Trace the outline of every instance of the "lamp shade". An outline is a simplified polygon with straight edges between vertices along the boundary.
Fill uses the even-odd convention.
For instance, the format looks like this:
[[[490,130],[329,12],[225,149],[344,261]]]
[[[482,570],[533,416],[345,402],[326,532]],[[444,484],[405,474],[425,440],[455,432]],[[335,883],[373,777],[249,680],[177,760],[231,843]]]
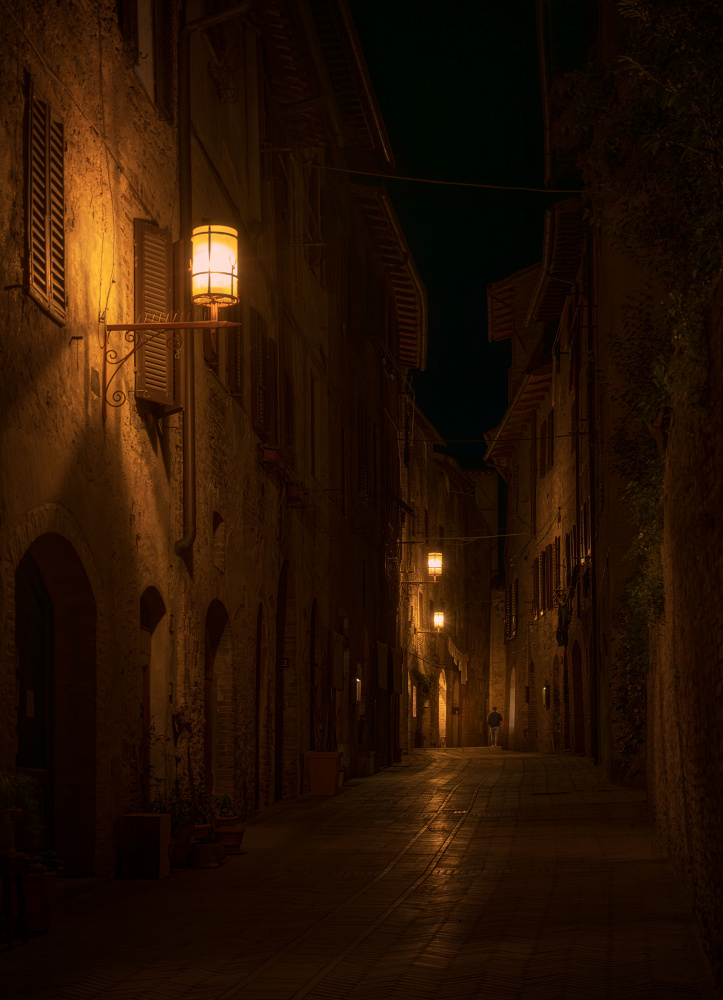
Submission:
[[[430,552],[428,555],[428,570],[430,576],[434,576],[441,575],[442,571],[442,552]]]
[[[439,629],[444,626],[444,612],[434,612],[434,624],[435,628]]]
[[[238,300],[238,231],[231,227],[210,225],[194,228],[192,235],[192,297],[195,304],[225,307],[235,304]]]

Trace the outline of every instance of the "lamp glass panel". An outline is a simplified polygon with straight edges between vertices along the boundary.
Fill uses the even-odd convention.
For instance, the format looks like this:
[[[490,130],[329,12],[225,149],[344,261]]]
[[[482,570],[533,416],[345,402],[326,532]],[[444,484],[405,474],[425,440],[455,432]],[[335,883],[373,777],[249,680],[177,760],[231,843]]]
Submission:
[[[202,305],[216,305],[222,307],[233,305],[238,301],[238,235],[236,230],[230,227],[218,226],[204,226],[193,229],[192,240],[192,292],[194,303]]]
[[[428,555],[428,565],[429,575],[441,575],[442,571],[442,553],[438,552],[430,552]]]
[[[444,626],[444,612],[434,612],[434,624],[435,628],[440,628]]]

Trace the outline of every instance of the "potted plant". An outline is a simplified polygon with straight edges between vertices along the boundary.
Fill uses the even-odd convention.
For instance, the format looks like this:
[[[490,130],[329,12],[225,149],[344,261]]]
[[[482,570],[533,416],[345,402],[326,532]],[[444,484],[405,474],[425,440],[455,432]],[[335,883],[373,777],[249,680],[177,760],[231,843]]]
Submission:
[[[0,854],[15,853],[16,832],[23,847],[36,848],[42,842],[43,828],[40,813],[41,791],[39,784],[33,777],[17,772],[0,772]]]
[[[22,883],[25,911],[25,925],[27,934],[46,933],[50,931],[52,922],[52,903],[58,874],[64,869],[64,862],[51,850],[37,853],[20,854],[19,859],[23,866]]]
[[[310,791],[312,795],[334,795],[338,792],[342,753],[336,745],[333,703],[333,692],[328,676],[322,671],[312,689],[311,707],[313,744],[315,748],[305,752],[305,759],[308,770]]]
[[[240,848],[246,826],[241,823],[238,809],[230,796],[214,796],[214,841],[223,845],[226,854],[241,853]]]

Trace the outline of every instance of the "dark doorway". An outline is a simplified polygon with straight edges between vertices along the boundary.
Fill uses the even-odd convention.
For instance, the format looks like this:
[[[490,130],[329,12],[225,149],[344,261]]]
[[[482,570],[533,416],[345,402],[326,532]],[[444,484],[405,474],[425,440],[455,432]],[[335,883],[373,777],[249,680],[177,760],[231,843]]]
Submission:
[[[91,876],[95,869],[96,778],[96,606],[91,587],[81,561],[70,543],[60,535],[49,533],[34,541],[19,564],[16,573],[16,636],[19,682],[17,770],[37,778],[42,790],[46,846],[54,849],[64,859],[66,875]]]
[[[277,601],[276,634],[275,708],[274,745],[274,801],[283,798],[284,786],[284,703],[285,671],[289,669],[285,646],[287,610],[288,568],[284,563],[279,581]]]
[[[233,781],[234,766],[233,755],[234,702],[233,693],[231,629],[227,612],[222,603],[214,599],[209,606],[206,617],[205,630],[204,737],[204,771],[205,797],[210,801],[213,795],[227,795],[232,797],[234,792]]]

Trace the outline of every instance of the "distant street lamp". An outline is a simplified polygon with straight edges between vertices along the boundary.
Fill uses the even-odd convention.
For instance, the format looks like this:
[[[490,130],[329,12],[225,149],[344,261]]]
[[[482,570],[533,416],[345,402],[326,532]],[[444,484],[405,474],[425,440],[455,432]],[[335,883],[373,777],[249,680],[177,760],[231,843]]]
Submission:
[[[442,574],[442,567],[443,557],[441,552],[430,552],[428,555],[428,568],[429,576],[432,577],[433,582],[436,582],[437,576]]]

